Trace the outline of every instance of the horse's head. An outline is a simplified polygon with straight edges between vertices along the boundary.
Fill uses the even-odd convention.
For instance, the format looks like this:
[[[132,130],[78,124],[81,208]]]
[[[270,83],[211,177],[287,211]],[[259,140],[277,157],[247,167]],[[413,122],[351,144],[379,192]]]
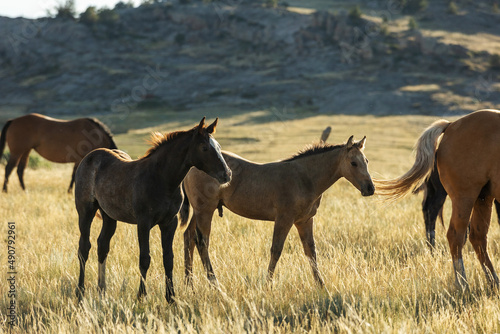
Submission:
[[[220,144],[216,141],[212,135],[215,131],[218,121],[218,117],[213,123],[208,126],[205,126],[205,117],[203,117],[193,134],[193,145],[189,152],[191,161],[195,167],[203,171],[218,180],[222,184],[229,182],[231,179],[232,172],[226,163],[222,155]]]
[[[368,161],[363,152],[366,140],[366,135],[360,142],[353,142],[353,135],[348,140],[345,148],[346,152],[343,160],[341,163],[341,167],[342,175],[358,189],[363,196],[369,196],[374,194],[375,188],[368,170]]]

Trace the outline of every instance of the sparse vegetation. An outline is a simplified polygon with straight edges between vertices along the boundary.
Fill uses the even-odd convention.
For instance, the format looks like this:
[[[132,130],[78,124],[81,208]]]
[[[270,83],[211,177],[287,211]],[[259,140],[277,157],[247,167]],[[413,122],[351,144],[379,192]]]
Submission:
[[[492,54],[490,58],[490,66],[491,68],[496,70],[500,70],[500,55],[498,54]]]
[[[428,6],[428,1],[426,0],[396,0],[392,5],[398,8],[400,8],[403,13],[408,14],[414,14],[418,12],[424,11]]]
[[[76,13],[75,5],[75,1],[73,0],[67,0],[64,2],[62,2],[57,5],[56,4],[55,11],[56,9],[55,17],[61,19],[67,19],[74,20]]]
[[[80,18],[80,22],[85,24],[88,25],[92,25],[96,23],[99,19],[99,16],[94,6],[90,6],[84,11],[86,12],[81,13]]]
[[[418,28],[418,24],[414,17],[410,17],[408,24],[409,31],[410,30],[417,30]]]
[[[352,8],[349,12],[348,16],[351,20],[356,21],[362,18],[362,12],[359,6],[360,5],[356,5],[356,6]]]
[[[459,14],[458,13],[458,7],[454,1],[450,1],[448,5],[448,13],[455,15]]]
[[[108,26],[112,26],[118,23],[120,19],[119,15],[115,10],[106,8],[103,8],[98,11],[99,21],[99,22],[104,24]]]

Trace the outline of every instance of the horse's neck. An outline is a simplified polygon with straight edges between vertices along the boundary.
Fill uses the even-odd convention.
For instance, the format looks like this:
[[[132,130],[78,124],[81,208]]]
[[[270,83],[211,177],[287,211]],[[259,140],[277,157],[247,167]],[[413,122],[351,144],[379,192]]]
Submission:
[[[304,170],[312,185],[315,193],[319,196],[338,180],[338,179],[342,177],[340,170],[340,162],[343,150],[341,147],[333,150],[298,159],[294,162],[299,165],[302,170]]]
[[[154,169],[154,172],[162,176],[166,186],[169,186],[176,189],[192,166],[188,163],[186,158],[189,147],[189,139],[185,136],[181,136],[163,144],[154,152],[150,158],[149,168]]]

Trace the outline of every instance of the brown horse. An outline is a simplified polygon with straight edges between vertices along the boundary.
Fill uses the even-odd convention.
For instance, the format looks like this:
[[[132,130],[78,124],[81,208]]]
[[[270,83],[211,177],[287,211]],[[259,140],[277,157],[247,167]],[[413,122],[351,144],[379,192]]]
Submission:
[[[394,199],[404,196],[422,184],[433,169],[435,158],[440,178],[443,186],[452,201],[452,214],[447,235],[452,257],[456,281],[461,286],[468,286],[462,256],[462,250],[468,226],[470,220],[470,230],[469,239],[476,253],[488,280],[492,284],[499,285],[499,280],[490,260],[487,249],[487,233],[489,229],[493,200],[500,197],[500,171],[498,167],[500,163],[500,112],[495,110],[480,110],[463,117],[452,123],[445,120],[436,121],[420,136],[416,148],[416,161],[410,170],[399,178],[391,180],[379,180],[375,181],[379,193],[389,196]]]
[[[229,152],[222,152],[224,158],[233,171],[232,181],[227,185],[221,185],[215,179],[193,168],[187,175],[183,182],[186,196],[181,212],[181,225],[187,224],[190,202],[195,212],[184,234],[185,264],[186,282],[191,283],[194,247],[197,247],[209,280],[215,283],[216,279],[210,260],[208,252],[212,216],[215,209],[225,206],[233,212],[246,218],[271,221],[275,221],[271,251],[271,258],[268,269],[268,278],[271,280],[284,245],[285,240],[292,226],[296,226],[303,245],[304,251],[310,262],[315,280],[322,286],[323,281],[317,267],[315,245],[313,234],[313,218],[320,204],[322,194],[341,177],[347,178],[365,197],[374,194],[374,187],[367,168],[368,161],[363,153],[366,138],[354,143],[352,135],[346,144],[334,146],[322,143],[314,145],[286,160],[263,164],[251,162]]]
[[[427,242],[432,252],[435,246],[435,227],[438,216],[444,227],[443,212],[443,206],[447,197],[447,193],[440,180],[436,164],[435,165],[431,173],[422,186],[415,191],[415,193],[422,191],[424,192],[422,204],[422,209],[425,225]],[[500,204],[496,199],[494,202],[496,209],[499,224],[500,222]]]
[[[141,276],[138,298],[146,295],[145,281],[150,262],[149,236],[151,228],[158,224],[160,229],[163,252],[163,261],[166,278],[166,300],[171,303],[174,293],[172,279],[173,257],[172,242],[177,225],[177,215],[183,199],[180,184],[191,167],[195,166],[222,183],[230,182],[231,172],[221,155],[220,147],[211,134],[215,131],[217,120],[206,128],[203,117],[199,125],[188,131],[179,131],[164,135],[159,133],[153,134],[152,141],[153,146],[141,159],[133,160],[116,150],[102,149],[94,150],[83,159],[76,173],[75,202],[79,217],[80,238],[78,251],[80,266],[80,273],[77,294],[81,300],[84,290],[85,267],[91,245],[89,238],[91,223],[98,209],[103,220],[102,230],[98,239],[98,285],[101,290],[105,290],[105,265],[111,238],[115,232],[117,220],[137,225],[140,254],[139,264]]]
[[[97,148],[105,148],[116,149],[111,133],[105,125],[96,119],[92,118],[83,118],[70,121],[60,120],[37,114],[30,114],[7,121],[2,130],[0,138],[0,156],[2,156],[6,142],[9,146],[10,156],[5,171],[5,179],[2,192],[7,192],[8,179],[13,169],[17,166],[17,172],[22,189],[25,189],[23,174],[28,161],[30,152],[33,149],[46,159],[53,162],[62,163],[75,163],[68,192],[72,189],[76,170],[83,157],[91,151]]]

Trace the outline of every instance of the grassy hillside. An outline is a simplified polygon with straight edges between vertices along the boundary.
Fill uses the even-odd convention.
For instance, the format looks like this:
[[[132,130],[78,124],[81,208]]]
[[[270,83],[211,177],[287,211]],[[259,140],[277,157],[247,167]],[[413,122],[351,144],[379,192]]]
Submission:
[[[166,332],[170,333],[303,332],[323,333],[382,332],[499,332],[500,314],[498,294],[487,287],[482,271],[469,244],[464,249],[464,260],[471,285],[471,292],[463,294],[456,289],[444,228],[437,226],[437,251],[431,255],[424,240],[424,227],[420,209],[420,196],[412,196],[391,206],[373,198],[364,198],[346,180],[341,180],[326,192],[316,219],[315,230],[319,266],[327,287],[321,290],[316,286],[295,228],[289,235],[272,284],[265,282],[273,223],[243,219],[225,210],[224,218],[214,217],[210,251],[214,267],[220,283],[220,289],[210,288],[197,254],[195,260],[193,290],[183,283],[183,253],[182,231],[178,230],[174,242],[174,280],[177,296],[176,305],[167,305],[164,298],[164,283],[159,232],[156,227],[151,234],[152,261],[147,280],[148,296],[141,304],[136,299],[139,278],[137,233],[133,225],[119,224],[111,245],[107,270],[108,293],[103,297],[98,295],[96,242],[101,223],[95,219],[90,240],[93,245],[87,266],[87,296],[80,306],[75,297],[78,272],[77,247],[79,235],[72,195],[66,193],[71,171],[70,166],[52,164],[51,168],[28,169],[25,178],[28,192],[22,192],[15,177],[11,177],[10,194],[1,196],[0,263],[6,277],[7,221],[16,222],[17,299],[19,326],[13,332]],[[263,162],[288,157],[306,144],[317,140],[323,128],[330,124],[333,128],[329,142],[342,143],[352,134],[359,139],[364,135],[368,136],[366,152],[372,176],[383,177],[395,176],[408,169],[413,161],[411,149],[421,130],[436,118],[422,116],[380,117],[320,116],[305,118],[285,113],[258,111],[234,116],[222,112],[216,137],[224,148],[251,159]],[[200,114],[186,113],[175,122],[166,113],[159,122],[144,124],[147,128],[121,134],[116,137],[118,145],[135,156],[142,154],[148,146],[144,142],[152,128],[166,130],[191,127],[199,121]],[[499,269],[499,228],[495,222],[490,232],[490,256]],[[0,307],[3,316],[9,302],[7,281],[3,278],[0,282]],[[0,332],[10,330],[2,315]],[[447,206],[444,217],[450,217]]]

